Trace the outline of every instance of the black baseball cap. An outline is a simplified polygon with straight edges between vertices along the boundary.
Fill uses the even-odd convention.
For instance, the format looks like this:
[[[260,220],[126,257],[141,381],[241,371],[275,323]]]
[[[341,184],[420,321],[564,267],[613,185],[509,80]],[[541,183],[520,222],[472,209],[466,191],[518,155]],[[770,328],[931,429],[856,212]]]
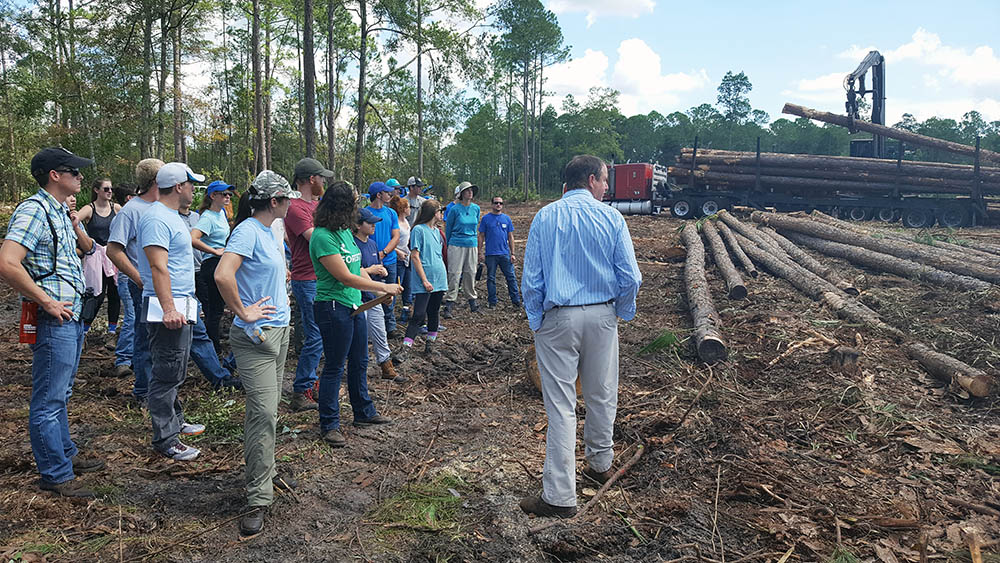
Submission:
[[[327,178],[332,178],[336,173],[327,169],[318,161],[312,158],[304,158],[297,162],[294,168],[294,180],[302,179],[317,175]]]
[[[45,175],[50,171],[62,167],[76,169],[92,166],[95,161],[78,156],[66,149],[61,147],[51,147],[43,149],[34,155],[31,161],[31,173],[33,177],[37,177]]]

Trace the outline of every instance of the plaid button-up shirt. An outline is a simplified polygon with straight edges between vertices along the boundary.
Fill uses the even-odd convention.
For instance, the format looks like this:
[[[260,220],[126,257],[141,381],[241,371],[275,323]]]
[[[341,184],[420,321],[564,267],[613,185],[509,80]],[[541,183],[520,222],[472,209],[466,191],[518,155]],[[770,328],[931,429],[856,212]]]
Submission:
[[[45,190],[41,189],[37,193],[20,204],[11,217],[5,239],[18,243],[28,250],[22,264],[32,279],[52,272],[55,253],[55,273],[35,282],[51,297],[57,301],[72,302],[73,320],[78,320],[85,286],[82,271],[81,261],[76,252],[77,236],[67,212],[66,207]],[[58,249],[54,248],[50,220],[58,241]]]

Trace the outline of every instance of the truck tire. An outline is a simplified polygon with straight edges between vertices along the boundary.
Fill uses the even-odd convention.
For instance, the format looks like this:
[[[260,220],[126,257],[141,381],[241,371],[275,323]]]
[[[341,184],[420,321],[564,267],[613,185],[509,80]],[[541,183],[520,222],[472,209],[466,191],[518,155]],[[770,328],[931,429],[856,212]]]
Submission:
[[[954,204],[952,205],[947,205],[938,210],[937,219],[940,226],[950,228],[959,228],[971,225],[971,211],[965,206]]]
[[[899,219],[899,211],[891,208],[879,208],[875,210],[874,217],[880,221],[887,223],[892,223]]]
[[[934,225],[934,215],[929,209],[921,208],[911,208],[903,210],[901,220],[903,226],[909,228],[926,228]]]
[[[692,217],[694,213],[694,208],[689,200],[681,199],[673,202],[671,206],[671,212],[674,217],[685,219]]]
[[[702,202],[699,208],[702,216],[708,216],[715,215],[721,209],[725,208],[725,202],[714,199],[709,199]]]
[[[852,221],[865,221],[871,219],[872,215],[872,211],[870,208],[854,206],[856,207],[850,207],[846,209],[845,214],[847,218]]]

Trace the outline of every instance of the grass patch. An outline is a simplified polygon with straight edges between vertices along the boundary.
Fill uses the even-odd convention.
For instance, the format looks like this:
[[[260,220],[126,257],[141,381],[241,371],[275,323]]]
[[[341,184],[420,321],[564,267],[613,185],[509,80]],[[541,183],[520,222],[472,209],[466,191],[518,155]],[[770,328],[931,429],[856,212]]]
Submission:
[[[640,354],[648,354],[660,352],[666,352],[676,357],[682,341],[673,330],[666,329],[659,336],[640,350]]]
[[[56,544],[44,543],[39,543],[35,544],[27,544],[14,555],[13,561],[18,561],[22,560],[24,555],[29,553],[34,554],[46,555],[51,554],[58,554],[65,553],[65,549]]]
[[[214,443],[238,443],[242,441],[245,408],[245,404],[236,393],[231,393],[224,391],[214,391],[188,402],[185,409],[185,420],[192,422],[206,425],[206,430],[202,435],[189,438],[191,442],[210,441]]]
[[[980,469],[991,475],[1000,476],[1000,466],[995,465],[988,463],[983,459],[973,455],[963,455],[948,459],[948,463],[954,466],[965,469]]]
[[[842,546],[840,546],[835,549],[833,553],[826,563],[859,563],[859,559],[852,553]]]
[[[396,527],[409,528],[424,531],[438,532],[449,531],[457,534],[460,528],[458,513],[464,501],[460,494],[468,485],[457,475],[441,474],[431,481],[408,485],[374,509],[371,515],[372,520]]]
[[[95,537],[82,542],[79,545],[82,550],[92,553],[97,553],[115,539],[113,535],[109,534]]]

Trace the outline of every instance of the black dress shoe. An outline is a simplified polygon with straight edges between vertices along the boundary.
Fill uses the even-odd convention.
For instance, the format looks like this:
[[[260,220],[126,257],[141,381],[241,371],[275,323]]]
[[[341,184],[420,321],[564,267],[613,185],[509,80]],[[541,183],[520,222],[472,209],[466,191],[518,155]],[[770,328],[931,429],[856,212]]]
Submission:
[[[263,530],[265,515],[267,511],[267,506],[260,506],[256,507],[250,507],[249,512],[241,517],[239,524],[239,529],[241,536],[246,537],[254,536],[258,534]]]
[[[521,500],[519,504],[520,508],[527,514],[533,514],[537,516],[544,517],[571,518],[577,514],[577,506],[563,507],[555,506],[546,502],[539,496],[528,497]]]

